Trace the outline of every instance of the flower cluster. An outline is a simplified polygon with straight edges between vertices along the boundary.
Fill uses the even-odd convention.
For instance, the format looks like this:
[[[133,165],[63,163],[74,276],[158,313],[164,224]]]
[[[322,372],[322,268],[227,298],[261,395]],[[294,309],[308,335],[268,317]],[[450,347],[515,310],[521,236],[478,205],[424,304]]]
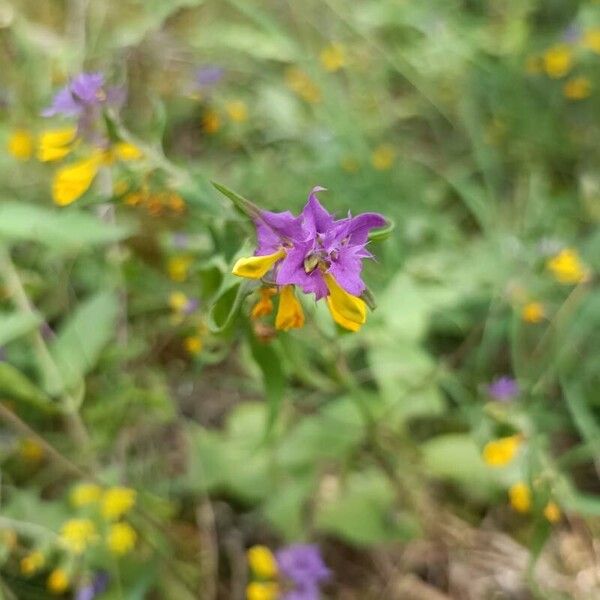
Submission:
[[[306,294],[314,294],[317,300],[325,298],[334,321],[346,329],[357,331],[366,322],[366,305],[361,296],[367,289],[361,277],[363,259],[373,257],[367,249],[368,235],[371,229],[383,227],[386,223],[384,217],[375,213],[365,213],[355,217],[349,216],[343,219],[335,219],[319,202],[315,194],[324,189],[316,186],[310,193],[308,201],[299,216],[295,217],[288,211],[277,213],[266,211],[259,211],[255,218],[258,245],[254,256],[238,259],[233,268],[233,274],[252,279],[262,279],[270,291],[261,292],[261,297],[253,312],[259,316],[267,314],[271,307],[272,288],[277,285],[280,295],[279,307],[275,323],[277,328],[285,331],[302,326],[305,322],[302,307],[295,295],[296,286]]]

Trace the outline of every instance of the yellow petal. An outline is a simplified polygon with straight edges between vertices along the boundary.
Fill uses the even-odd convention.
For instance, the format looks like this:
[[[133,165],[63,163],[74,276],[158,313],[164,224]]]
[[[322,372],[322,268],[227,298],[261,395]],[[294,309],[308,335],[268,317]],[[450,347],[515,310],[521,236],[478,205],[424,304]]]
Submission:
[[[278,311],[276,316],[275,325],[276,329],[286,331],[293,328],[299,328],[303,327],[305,321],[302,307],[300,303],[297,299],[294,293],[294,289],[292,285],[284,285],[281,290]]]
[[[360,325],[364,324],[366,320],[366,305],[363,300],[346,292],[337,282],[331,274],[327,273],[324,276],[327,287],[329,291],[328,301],[328,305],[332,314],[343,319],[344,321]],[[339,325],[347,326],[340,322]]]
[[[101,157],[95,155],[90,158],[67,165],[59,169],[55,174],[52,187],[52,193],[54,202],[60,206],[64,206],[69,204],[76,200],[88,190],[93,180],[97,173],[101,163]]]
[[[76,136],[76,128],[71,127],[46,131],[41,134],[39,140],[38,157],[40,161],[45,162],[61,159],[71,151],[71,145],[74,141]]]
[[[338,312],[334,306],[329,296],[326,299],[328,307],[334,321],[339,325],[344,328],[354,332],[359,331],[362,325],[358,323],[351,321],[347,319]]]
[[[12,132],[8,141],[8,150],[12,156],[19,160],[28,160],[31,156],[33,152],[34,141],[33,137],[29,131],[21,129]]]
[[[232,270],[232,274],[242,277],[253,279],[259,279],[265,275],[272,267],[276,262],[285,256],[285,253],[282,249],[272,254],[260,256],[255,256],[244,258],[240,258],[235,264]]]
[[[128,142],[118,142],[114,147],[114,151],[117,157],[121,160],[136,160],[142,158],[143,154],[139,148],[133,144]]]

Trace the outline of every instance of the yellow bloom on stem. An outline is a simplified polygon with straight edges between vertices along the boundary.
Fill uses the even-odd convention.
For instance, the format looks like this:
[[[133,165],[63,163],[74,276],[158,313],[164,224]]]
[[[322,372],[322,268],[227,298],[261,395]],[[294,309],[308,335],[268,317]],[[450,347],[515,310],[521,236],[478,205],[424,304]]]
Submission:
[[[107,546],[112,553],[116,555],[124,555],[129,553],[135,546],[137,538],[137,532],[127,523],[122,522],[111,525],[107,535],[106,542]]]
[[[102,494],[102,490],[100,486],[92,483],[83,483],[76,486],[71,492],[70,497],[71,504],[76,507],[82,507],[99,501]]]
[[[20,564],[20,570],[22,574],[29,576],[34,574],[40,570],[44,566],[45,562],[45,557],[41,552],[36,550],[28,554],[21,559]]]
[[[76,134],[76,127],[69,127],[65,128],[43,131],[39,138],[39,143],[37,155],[40,161],[45,162],[58,160],[66,156],[72,149],[72,145],[75,140]]]
[[[549,501],[545,507],[543,513],[546,519],[551,523],[555,523],[559,521],[561,517],[561,511],[557,504],[553,501]]]
[[[329,293],[327,297],[327,304],[335,322],[349,330],[356,331],[366,322],[366,305],[363,300],[346,292],[329,273],[325,273],[324,277]]]
[[[188,276],[190,267],[192,263],[192,257],[188,256],[175,256],[170,258],[169,259],[167,265],[168,274],[171,280],[178,282],[182,282],[186,280]]]
[[[276,329],[286,331],[295,328],[299,328],[303,327],[305,321],[302,306],[294,294],[294,285],[284,285],[281,289],[278,309],[275,321],[275,325]]]
[[[591,83],[589,79],[581,76],[570,79],[563,85],[563,92],[566,98],[573,101],[582,100],[589,97],[591,93]]]
[[[68,589],[69,585],[69,578],[65,570],[58,568],[52,571],[49,576],[47,580],[47,587],[50,592],[54,594],[62,594]]]
[[[531,509],[532,497],[531,490],[527,484],[521,481],[516,483],[510,487],[508,494],[509,494],[510,503],[514,510],[521,513],[526,513]]]
[[[565,248],[547,262],[547,267],[559,282],[565,284],[576,284],[584,282],[588,277],[588,272],[580,259],[578,252],[574,249],[570,248]]]
[[[248,563],[253,573],[258,577],[264,579],[272,579],[276,577],[278,572],[276,559],[270,549],[263,545],[255,545],[248,549],[246,553]]]
[[[251,314],[251,319],[257,319],[261,317],[270,315],[274,309],[272,298],[277,292],[277,289],[273,287],[266,287],[262,286],[259,291],[259,299],[252,309]]]
[[[90,519],[84,518],[76,518],[68,520],[64,523],[61,529],[60,539],[64,546],[70,551],[76,554],[80,554],[84,552],[86,548],[94,542],[97,536],[96,528],[94,524]]]
[[[23,459],[27,461],[32,463],[36,463],[43,459],[44,453],[44,449],[35,439],[27,437],[29,438],[23,438],[20,442],[19,449],[19,453]]]
[[[234,122],[241,123],[247,121],[248,117],[248,112],[247,105],[241,100],[229,101],[225,106],[225,109],[230,120]]]
[[[208,134],[213,134],[219,131],[221,125],[221,121],[219,116],[217,112],[213,110],[208,110],[203,115],[201,124],[204,132]]]
[[[201,340],[200,336],[195,335],[193,336],[189,336],[184,339],[184,347],[186,351],[190,354],[195,355],[200,353],[203,347],[202,338]]]
[[[232,270],[232,273],[237,276],[253,279],[260,279],[271,269],[276,262],[285,256],[285,251],[282,249],[272,254],[266,255],[241,258],[237,260]]]
[[[96,153],[89,158],[61,167],[55,174],[53,181],[52,190],[53,199],[56,204],[60,206],[65,206],[70,204],[82,196],[88,190],[97,174],[99,169],[102,164],[103,156],[101,153]]]
[[[371,163],[374,168],[379,171],[382,171],[390,169],[394,162],[395,158],[395,149],[389,144],[382,144],[373,151],[371,158]]]
[[[483,453],[483,458],[486,464],[491,467],[503,467],[509,464],[515,457],[522,442],[522,437],[519,433],[514,435],[501,438],[489,442],[484,446]]]
[[[251,582],[246,589],[246,596],[247,600],[276,600],[279,596],[279,588],[277,584],[273,582]]]
[[[540,323],[545,317],[545,312],[543,304],[539,302],[533,301],[535,302],[530,302],[524,305],[522,309],[521,314],[523,321],[528,323],[535,324]]]
[[[585,32],[583,38],[583,46],[592,51],[600,55],[600,27],[595,27]]]
[[[189,300],[186,294],[180,291],[176,291],[171,293],[169,297],[169,306],[176,312],[181,312],[188,304]]]
[[[27,160],[31,158],[34,148],[34,139],[32,135],[29,131],[22,129],[17,129],[10,134],[8,141],[8,151],[13,157],[19,160]]]
[[[137,494],[135,490],[125,487],[113,487],[106,490],[102,498],[101,507],[101,511],[104,518],[108,520],[114,520],[118,519],[129,511],[135,504]]]
[[[544,64],[544,68],[548,76],[552,78],[560,78],[567,74],[571,70],[573,62],[573,54],[571,49],[566,44],[559,44],[547,50],[543,56]]]
[[[132,160],[137,160],[143,157],[143,152],[135,145],[129,142],[119,142],[114,145],[113,149],[114,153],[118,159],[125,161]]]
[[[333,43],[322,49],[319,56],[321,64],[326,71],[333,72],[337,71],[344,67],[346,63],[346,58],[344,49],[342,45],[338,43]]]

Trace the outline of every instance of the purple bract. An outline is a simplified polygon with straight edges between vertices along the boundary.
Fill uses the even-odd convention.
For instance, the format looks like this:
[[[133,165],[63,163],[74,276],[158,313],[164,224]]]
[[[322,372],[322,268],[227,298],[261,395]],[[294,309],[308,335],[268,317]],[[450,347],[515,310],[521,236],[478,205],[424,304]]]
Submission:
[[[509,400],[519,394],[519,387],[515,379],[507,376],[503,376],[494,380],[488,387],[488,392],[494,399],[502,401]]]

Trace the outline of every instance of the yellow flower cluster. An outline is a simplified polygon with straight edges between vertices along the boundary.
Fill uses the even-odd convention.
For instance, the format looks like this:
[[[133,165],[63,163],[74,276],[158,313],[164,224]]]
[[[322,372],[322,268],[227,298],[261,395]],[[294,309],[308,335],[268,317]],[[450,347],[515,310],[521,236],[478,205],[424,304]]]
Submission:
[[[537,301],[533,301],[528,303],[523,306],[521,313],[522,319],[527,323],[536,324],[541,322],[545,317],[545,310],[543,304]]]
[[[81,554],[92,544],[97,540],[97,532],[95,524],[89,518],[74,518],[65,522],[61,529],[60,538],[62,543],[66,549],[75,554]]]
[[[29,576],[34,574],[38,571],[44,566],[45,562],[45,557],[41,552],[36,550],[28,554],[21,559],[20,564],[20,569],[22,574]]]
[[[126,522],[118,522],[110,526],[106,540],[107,547],[114,555],[125,555],[133,550],[137,539],[137,535],[134,529]]]
[[[102,495],[102,490],[99,485],[84,483],[76,486],[72,491],[70,497],[71,504],[76,507],[82,507],[99,501]]]
[[[533,498],[531,488],[524,481],[519,481],[511,486],[508,491],[509,500],[512,507],[515,511],[522,513],[528,513],[531,509]],[[549,500],[543,511],[544,517],[551,523],[555,523],[559,521],[561,517],[561,511],[555,501]]]
[[[344,47],[338,43],[333,43],[322,49],[319,56],[321,64],[326,71],[333,72],[340,70],[346,65],[346,55]]]
[[[572,285],[581,283],[587,280],[589,276],[589,272],[582,262],[577,251],[571,248],[565,248],[547,262],[547,267],[552,273],[558,282],[565,284]]]
[[[522,443],[523,437],[519,434],[514,435],[501,438],[489,442],[484,446],[483,453],[483,458],[486,464],[491,467],[500,468],[505,466],[512,462],[516,455]]]
[[[247,559],[254,578],[260,581],[251,581],[246,588],[246,596],[247,600],[274,600],[279,597],[279,587],[277,583],[271,580],[276,578],[278,574],[277,564],[274,556],[268,547],[261,545],[257,545],[248,549],[247,554]]]
[[[47,587],[50,592],[57,595],[64,593],[68,589],[70,581],[67,573],[64,569],[56,568],[50,574],[47,580]]]
[[[124,194],[123,200],[127,205],[136,207],[139,206],[145,208],[151,216],[158,216],[170,213],[177,215],[183,214],[187,208],[184,200],[180,195],[173,191],[151,192],[145,184],[141,189]],[[117,192],[122,191],[117,188]]]
[[[189,270],[193,260],[191,256],[183,255],[178,256],[169,257],[167,264],[167,271],[170,279],[176,282],[183,282],[188,278]]]
[[[124,515],[135,505],[136,497],[136,491],[130,488],[124,487],[113,487],[106,490],[102,496],[101,505],[101,512],[103,517],[108,520],[117,520]]]
[[[311,104],[315,104],[321,101],[321,93],[319,88],[312,80],[307,73],[296,67],[290,67],[285,74],[285,82],[288,88],[294,92],[305,101]]]

